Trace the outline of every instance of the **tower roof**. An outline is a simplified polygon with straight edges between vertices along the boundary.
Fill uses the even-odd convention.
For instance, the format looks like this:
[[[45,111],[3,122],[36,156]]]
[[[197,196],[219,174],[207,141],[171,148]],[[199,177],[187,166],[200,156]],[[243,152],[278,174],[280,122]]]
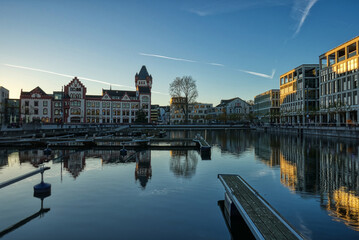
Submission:
[[[146,80],[146,79],[149,75],[145,65],[143,65],[139,73],[135,75],[139,76],[138,77],[138,79],[142,80]]]

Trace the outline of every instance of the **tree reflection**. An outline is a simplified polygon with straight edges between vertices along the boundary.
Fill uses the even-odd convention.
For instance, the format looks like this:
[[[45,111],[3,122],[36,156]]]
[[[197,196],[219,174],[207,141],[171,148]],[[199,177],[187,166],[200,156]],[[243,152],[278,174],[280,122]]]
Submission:
[[[170,151],[171,158],[170,163],[170,170],[178,177],[190,178],[195,175],[198,159],[197,153],[193,151]]]

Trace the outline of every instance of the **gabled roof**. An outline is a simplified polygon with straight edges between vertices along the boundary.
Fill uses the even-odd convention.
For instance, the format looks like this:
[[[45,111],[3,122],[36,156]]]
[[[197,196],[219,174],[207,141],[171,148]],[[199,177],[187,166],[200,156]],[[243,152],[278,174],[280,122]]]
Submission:
[[[111,99],[110,95],[106,92],[105,92],[102,97],[102,100],[111,100]]]
[[[21,96],[30,96],[35,93],[37,93],[41,95],[42,96],[52,96],[50,95],[45,93],[40,87],[37,87],[35,88],[29,92],[27,92],[21,91]]]
[[[139,80],[146,80],[146,78],[150,76],[147,70],[145,65],[143,65],[139,73],[136,73],[136,78],[137,76]]]
[[[234,97],[236,98],[232,98],[227,100],[221,100],[220,104],[215,107],[224,107],[233,101],[238,99],[239,100],[240,100],[248,104],[247,102],[238,97]]]
[[[78,82],[81,87],[86,88],[80,80],[76,77],[74,77],[65,87],[65,88],[68,87],[76,81]]]

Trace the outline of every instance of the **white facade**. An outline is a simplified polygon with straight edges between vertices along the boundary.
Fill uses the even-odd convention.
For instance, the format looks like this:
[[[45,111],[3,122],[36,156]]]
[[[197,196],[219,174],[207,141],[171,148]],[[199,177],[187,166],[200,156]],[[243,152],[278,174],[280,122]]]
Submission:
[[[29,92],[21,92],[20,101],[20,117],[22,122],[26,123],[30,122],[39,121],[48,123],[52,121],[51,117],[52,113],[51,99],[52,97],[44,92],[38,87],[33,90]]]
[[[211,113],[212,117],[217,117],[222,114],[228,115],[235,114],[248,114],[252,112],[252,105],[238,97],[235,98],[227,100],[221,100],[221,103],[212,109],[211,108]]]

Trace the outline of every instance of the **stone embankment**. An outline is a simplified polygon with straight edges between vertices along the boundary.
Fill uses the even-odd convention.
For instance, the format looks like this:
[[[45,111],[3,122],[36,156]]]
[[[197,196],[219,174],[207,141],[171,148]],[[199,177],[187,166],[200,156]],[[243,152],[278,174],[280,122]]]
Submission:
[[[266,126],[264,127],[257,127],[256,130],[258,131],[262,131],[270,133],[286,133],[293,134],[301,136],[306,135],[311,135],[331,137],[348,138],[359,139],[359,127],[355,126],[318,126]]]

